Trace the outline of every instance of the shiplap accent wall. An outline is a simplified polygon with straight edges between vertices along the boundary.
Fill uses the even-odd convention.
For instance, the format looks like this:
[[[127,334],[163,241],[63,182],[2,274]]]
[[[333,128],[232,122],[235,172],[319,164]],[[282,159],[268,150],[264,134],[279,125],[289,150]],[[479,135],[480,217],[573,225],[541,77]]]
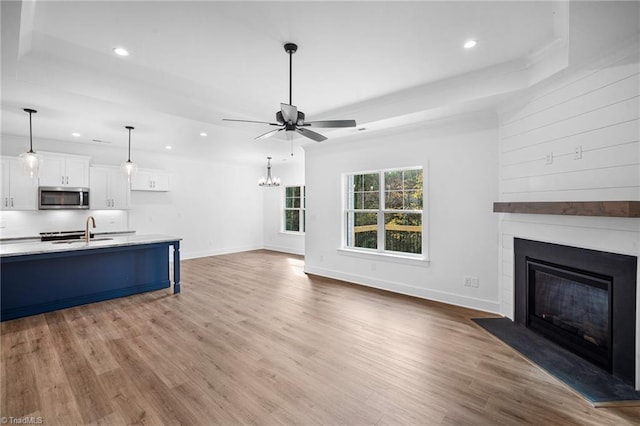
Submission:
[[[640,184],[640,143],[638,139],[639,113],[639,77],[637,52],[629,56],[615,57],[612,63],[600,64],[599,68],[586,70],[548,88],[521,107],[502,114],[500,134],[501,143],[500,190],[502,199],[510,201],[537,201],[633,200],[638,199]],[[581,158],[576,158],[575,149],[581,150]]]
[[[640,68],[637,44],[631,48],[623,49],[593,64],[556,78],[525,93],[521,99],[506,107],[500,112],[499,139],[499,201],[563,201],[640,200]],[[501,313],[513,319],[513,241],[516,237],[605,251],[640,256],[640,219],[516,214],[499,214],[499,268]],[[636,350],[636,371],[640,373],[640,350]],[[636,319],[637,328],[640,332],[640,320]],[[640,333],[635,344],[640,344]]]

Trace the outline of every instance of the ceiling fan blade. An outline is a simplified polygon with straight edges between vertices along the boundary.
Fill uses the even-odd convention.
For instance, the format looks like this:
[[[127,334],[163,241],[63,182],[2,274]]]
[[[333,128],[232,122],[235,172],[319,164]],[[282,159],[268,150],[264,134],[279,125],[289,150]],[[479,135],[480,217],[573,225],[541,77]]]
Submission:
[[[314,121],[306,122],[303,126],[309,126],[321,128],[335,128],[352,127],[356,127],[356,120],[327,120],[325,121]]]
[[[266,124],[274,126],[281,126],[281,124],[277,123],[266,122],[262,121],[247,120],[237,119],[230,119],[224,118],[221,120],[225,121],[242,122],[253,123]]]
[[[328,138],[316,132],[303,128],[296,128],[296,132],[300,133],[300,134],[317,142],[325,141]]]
[[[297,108],[296,106],[287,104],[281,103],[281,111],[285,122],[287,122],[296,123],[298,119],[298,113]]]
[[[253,139],[256,140],[265,139],[270,137],[283,130],[283,128],[278,129],[272,130],[261,135]]]

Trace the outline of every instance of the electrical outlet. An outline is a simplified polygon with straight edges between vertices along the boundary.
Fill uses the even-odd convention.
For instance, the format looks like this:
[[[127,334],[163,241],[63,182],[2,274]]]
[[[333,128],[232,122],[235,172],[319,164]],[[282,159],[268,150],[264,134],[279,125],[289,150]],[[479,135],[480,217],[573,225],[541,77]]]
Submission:
[[[465,276],[464,279],[464,286],[467,287],[478,288],[479,286],[479,278],[470,276]]]
[[[546,165],[551,165],[553,162],[553,152],[550,152],[546,154],[546,156],[545,161]]]
[[[578,146],[574,148],[574,160],[578,160],[582,158],[582,147],[580,146]]]

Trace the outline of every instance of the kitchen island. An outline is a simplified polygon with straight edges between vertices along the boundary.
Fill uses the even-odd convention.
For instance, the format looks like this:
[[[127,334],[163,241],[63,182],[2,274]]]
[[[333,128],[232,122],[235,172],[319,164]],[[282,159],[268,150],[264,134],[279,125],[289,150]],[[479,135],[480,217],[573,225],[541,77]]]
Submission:
[[[0,272],[1,276],[0,319],[2,321],[46,312],[170,287],[170,247],[173,247],[173,294],[180,293],[180,265],[179,238],[161,235],[127,235],[110,238],[96,238],[89,242],[82,240],[41,242],[29,241],[0,245]]]

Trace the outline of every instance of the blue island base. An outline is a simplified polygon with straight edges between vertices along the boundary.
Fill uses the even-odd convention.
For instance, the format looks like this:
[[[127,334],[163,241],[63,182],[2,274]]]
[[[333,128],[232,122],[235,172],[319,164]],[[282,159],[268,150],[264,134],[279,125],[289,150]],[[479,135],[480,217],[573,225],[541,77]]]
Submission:
[[[2,258],[1,269],[0,320],[3,321],[51,311],[170,287],[171,283],[169,273],[169,246],[174,246],[174,292],[179,293],[179,241],[167,243],[159,243],[110,247],[6,257]]]

